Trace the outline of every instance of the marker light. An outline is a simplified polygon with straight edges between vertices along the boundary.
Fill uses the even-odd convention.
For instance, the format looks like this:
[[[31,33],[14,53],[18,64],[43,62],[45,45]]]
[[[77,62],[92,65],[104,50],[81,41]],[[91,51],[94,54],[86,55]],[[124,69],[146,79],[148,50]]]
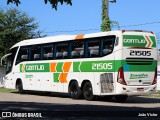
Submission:
[[[157,66],[156,68],[154,78],[153,83],[152,81],[152,85],[156,84],[157,82]]]
[[[124,85],[127,85],[124,78],[124,74],[123,67],[120,67],[118,73],[117,82]]]

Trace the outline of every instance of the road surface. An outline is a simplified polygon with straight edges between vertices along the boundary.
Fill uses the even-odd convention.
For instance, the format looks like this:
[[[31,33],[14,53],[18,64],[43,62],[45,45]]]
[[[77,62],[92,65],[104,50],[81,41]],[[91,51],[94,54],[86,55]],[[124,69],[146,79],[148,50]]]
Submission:
[[[106,117],[110,117],[115,118],[120,117],[120,118],[124,117],[128,117],[133,118],[131,117],[142,118],[149,117],[149,119],[153,118],[154,119],[160,119],[160,98],[156,97],[152,98],[147,96],[133,97],[129,97],[126,102],[122,103],[118,103],[113,99],[109,101],[109,102],[103,99],[97,99],[94,101],[87,101],[83,99],[79,100],[74,100],[70,98],[67,94],[61,94],[55,93],[51,95],[45,95],[41,93],[31,93],[31,92],[24,94],[19,94],[15,92],[16,93],[0,93],[0,110],[1,112],[6,111],[19,112],[17,113],[24,112],[37,112],[42,113],[43,117],[73,117],[90,117],[88,118],[97,117],[101,118]]]

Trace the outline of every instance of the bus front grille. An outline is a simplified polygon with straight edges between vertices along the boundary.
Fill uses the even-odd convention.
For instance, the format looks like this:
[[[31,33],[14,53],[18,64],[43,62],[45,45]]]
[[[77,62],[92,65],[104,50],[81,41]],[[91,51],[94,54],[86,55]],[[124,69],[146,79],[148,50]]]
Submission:
[[[153,61],[153,58],[126,58],[126,63],[129,65],[152,65]]]
[[[101,93],[112,93],[114,91],[113,80],[113,73],[103,73],[105,74],[101,74],[100,77],[101,91]]]

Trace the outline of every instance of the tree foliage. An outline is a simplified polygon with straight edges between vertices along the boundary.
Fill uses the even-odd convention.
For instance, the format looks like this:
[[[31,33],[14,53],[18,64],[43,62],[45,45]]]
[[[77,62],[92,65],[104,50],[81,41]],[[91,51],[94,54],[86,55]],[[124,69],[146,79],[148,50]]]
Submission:
[[[44,3],[47,4],[48,2],[53,6],[51,7],[57,10],[57,6],[59,2],[61,5],[64,3],[71,5],[72,5],[72,0],[44,0]],[[20,1],[22,0],[7,0],[7,4],[12,3],[16,4],[17,6],[22,3]]]
[[[0,9],[0,57],[2,57],[2,55],[6,54],[10,47],[16,43],[22,40],[34,38],[40,37],[44,37],[43,36],[41,36],[42,31],[37,31],[38,25],[38,23],[34,23],[35,19],[28,16],[27,14],[17,10],[18,9],[10,9],[3,11],[5,10]]]
[[[114,27],[118,27],[116,28],[120,29],[119,23],[116,21],[112,21],[108,18],[107,17],[104,11],[106,8],[107,7],[105,3],[105,0],[102,0],[102,18],[101,31],[105,32],[106,31],[112,31],[110,30]]]

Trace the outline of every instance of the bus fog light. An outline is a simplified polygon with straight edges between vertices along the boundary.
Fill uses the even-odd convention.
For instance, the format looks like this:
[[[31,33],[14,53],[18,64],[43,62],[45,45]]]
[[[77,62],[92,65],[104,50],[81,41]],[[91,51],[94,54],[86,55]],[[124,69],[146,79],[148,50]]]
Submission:
[[[122,77],[121,79],[120,77],[118,80],[119,83],[122,83],[123,81]]]
[[[123,90],[125,90],[127,89],[123,87]]]

